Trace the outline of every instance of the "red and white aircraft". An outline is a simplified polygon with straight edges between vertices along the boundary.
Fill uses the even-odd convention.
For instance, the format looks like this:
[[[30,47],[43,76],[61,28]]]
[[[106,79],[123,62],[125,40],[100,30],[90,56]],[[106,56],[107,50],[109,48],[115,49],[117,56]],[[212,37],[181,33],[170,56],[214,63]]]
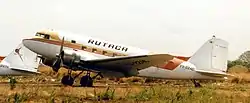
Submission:
[[[51,67],[56,71],[62,66],[68,68],[69,72],[68,75],[64,76],[61,82],[66,85],[73,85],[75,77],[71,77],[71,71],[88,71],[87,75],[82,77],[80,83],[83,86],[92,86],[94,77],[90,77],[90,72],[96,72],[99,76],[116,77],[126,77],[135,76],[150,77],[172,79],[188,79],[193,80],[195,86],[199,86],[199,83],[195,82],[195,80],[202,79],[226,79],[226,77],[231,75],[226,73],[227,69],[228,44],[226,41],[214,37],[205,42],[199,50],[195,54],[190,57],[182,57],[174,56],[167,54],[157,54],[150,51],[138,48],[115,43],[99,39],[94,38],[84,35],[76,35],[71,33],[59,31],[49,30],[44,30],[36,33],[36,37],[28,39],[23,39],[23,45],[35,53],[39,54],[42,59],[42,63]]]

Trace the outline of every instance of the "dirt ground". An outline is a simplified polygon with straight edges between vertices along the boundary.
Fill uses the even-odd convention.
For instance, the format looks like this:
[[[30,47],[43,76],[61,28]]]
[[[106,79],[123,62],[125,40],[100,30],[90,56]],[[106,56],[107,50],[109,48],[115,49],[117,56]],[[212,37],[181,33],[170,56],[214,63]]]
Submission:
[[[14,88],[12,90],[7,77],[0,77],[0,102],[3,103],[13,102],[18,103],[77,103],[113,102],[130,103],[138,102],[155,103],[197,103],[250,103],[250,74],[246,73],[241,74],[239,73],[237,74],[237,78],[232,78],[226,81],[200,81],[202,88],[195,88],[190,80],[175,80],[153,79],[140,78],[138,77],[125,78],[118,80],[109,78],[97,79],[94,84],[94,87],[87,87],[89,88],[79,86],[79,79],[77,79],[73,87],[69,86],[65,86],[60,83],[60,79],[63,74],[56,74],[52,72],[45,72],[43,71],[42,75],[30,76],[15,77],[17,82]]]
[[[204,86],[200,88],[195,88],[190,81],[174,81],[158,80],[154,82],[145,83],[138,81],[130,81],[121,83],[110,80],[99,80],[94,83],[95,87],[80,87],[77,83],[72,87],[68,86],[64,86],[57,81],[52,80],[48,80],[42,81],[35,83],[35,81],[30,81],[29,78],[20,77],[16,79],[20,81],[18,82],[13,90],[10,89],[11,85],[7,82],[7,78],[1,78],[3,80],[0,85],[0,102],[13,102],[20,103],[18,102],[35,103],[81,103],[104,102],[143,102],[153,103],[157,102],[186,103],[198,103],[203,102],[208,103],[212,102],[214,103],[218,102],[223,103],[250,103],[250,83],[232,83],[229,81],[224,82],[218,81],[210,81],[200,82]]]

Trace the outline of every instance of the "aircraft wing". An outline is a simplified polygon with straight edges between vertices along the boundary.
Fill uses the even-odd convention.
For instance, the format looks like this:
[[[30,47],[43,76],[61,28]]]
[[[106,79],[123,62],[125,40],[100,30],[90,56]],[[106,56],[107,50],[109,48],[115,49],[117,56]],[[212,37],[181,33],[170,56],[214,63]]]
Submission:
[[[211,71],[197,70],[195,71],[204,75],[212,76],[217,77],[234,77],[234,75],[226,73],[227,72],[223,72]]]
[[[23,75],[36,74],[40,73],[38,72],[39,60],[41,58],[37,58],[37,55],[25,47],[24,48],[23,44],[20,44],[17,48],[12,51],[8,56],[4,57],[2,61],[0,63],[1,70],[0,71],[1,72],[0,75]]]
[[[90,66],[99,68],[104,69],[110,71],[116,71],[124,73],[127,73],[135,75],[138,73],[137,70],[145,69],[145,68],[153,66],[158,67],[163,66],[165,63],[174,58],[172,55],[166,54],[156,54],[152,55],[147,55],[131,56],[117,57],[101,59],[88,60],[80,62],[83,63],[80,65],[88,65]]]

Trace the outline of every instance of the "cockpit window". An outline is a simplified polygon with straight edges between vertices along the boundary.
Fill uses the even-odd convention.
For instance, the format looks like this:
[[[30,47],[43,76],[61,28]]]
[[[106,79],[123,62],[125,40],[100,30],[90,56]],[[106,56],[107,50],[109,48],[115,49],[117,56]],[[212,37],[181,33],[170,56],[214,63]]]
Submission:
[[[46,39],[50,39],[50,36],[49,35],[45,35],[44,38]]]
[[[35,36],[38,36],[45,39],[50,39],[50,35],[46,34],[38,33],[37,32]]]

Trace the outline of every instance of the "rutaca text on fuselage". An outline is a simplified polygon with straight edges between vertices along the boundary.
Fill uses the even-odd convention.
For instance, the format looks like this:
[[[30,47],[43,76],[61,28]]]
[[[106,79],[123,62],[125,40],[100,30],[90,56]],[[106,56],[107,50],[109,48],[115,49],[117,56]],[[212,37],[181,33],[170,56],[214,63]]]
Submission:
[[[98,40],[89,39],[88,43],[93,44],[99,46],[101,46],[113,49],[122,51],[127,52],[128,50],[128,48],[127,47],[123,47],[118,45],[111,44],[104,42],[96,41]]]

